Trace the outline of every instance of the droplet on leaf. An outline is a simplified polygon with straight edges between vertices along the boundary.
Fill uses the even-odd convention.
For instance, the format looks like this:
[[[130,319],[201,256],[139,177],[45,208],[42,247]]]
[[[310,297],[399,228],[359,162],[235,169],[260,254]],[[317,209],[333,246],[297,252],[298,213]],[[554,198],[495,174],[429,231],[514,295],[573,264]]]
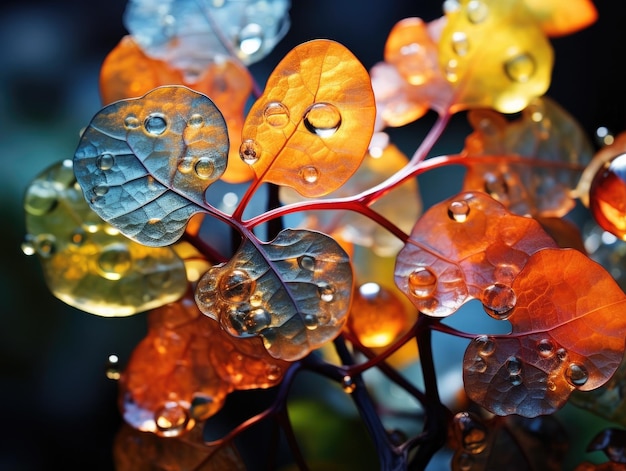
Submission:
[[[451,202],[448,208],[448,214],[449,218],[457,222],[465,222],[470,212],[470,207],[468,203],[463,200]]]
[[[325,302],[331,302],[334,300],[335,292],[334,288],[330,285],[326,283],[322,283],[318,285],[318,292],[321,300]]]
[[[319,176],[319,172],[317,168],[313,166],[307,166],[302,169],[301,172],[302,179],[307,183],[312,184],[318,181]]]
[[[489,9],[487,5],[483,2],[478,0],[470,0],[467,4],[467,16],[470,22],[474,24],[478,24],[485,21],[489,15]]]
[[[240,156],[243,161],[248,165],[252,165],[258,161],[260,157],[261,153],[261,147],[255,140],[247,139],[242,142],[240,149]]]
[[[342,122],[342,117],[338,108],[334,105],[330,103],[325,103],[314,103],[305,110],[303,118],[303,123],[308,131],[321,137],[326,138],[335,134]]]
[[[290,116],[288,108],[283,104],[279,102],[269,102],[264,111],[264,117],[266,122],[272,127],[280,129],[285,127],[290,121]]]
[[[482,335],[478,337],[473,341],[477,344],[477,350],[480,355],[485,357],[489,356],[493,354],[495,350],[495,342],[486,335]]]
[[[514,376],[520,375],[522,371],[522,364],[520,360],[516,357],[513,356],[508,358],[505,364],[505,366],[509,374],[509,375]]]
[[[426,298],[432,296],[435,291],[437,284],[437,277],[429,268],[423,267],[419,267],[410,274],[408,282],[409,288],[412,295],[419,298]]]
[[[505,71],[508,77],[514,82],[525,83],[529,81],[535,73],[536,67],[535,61],[532,55],[528,53],[521,53],[507,60],[504,65]]]
[[[121,244],[113,244],[103,249],[97,261],[98,270],[101,276],[109,280],[119,280],[131,269],[132,261],[130,253],[125,245]]]
[[[139,120],[136,116],[132,115],[130,115],[125,118],[124,122],[124,126],[129,130],[133,130],[139,128],[141,124]]]
[[[236,269],[224,274],[220,280],[218,286],[219,293],[224,300],[231,303],[241,303],[247,301],[255,290],[256,283],[250,277],[246,271],[238,269]]]
[[[582,364],[576,363],[571,363],[567,368],[565,372],[565,376],[568,382],[572,384],[573,386],[578,387],[585,385],[589,379],[589,375],[587,370]]]
[[[165,132],[167,128],[167,122],[163,116],[156,114],[152,114],[145,118],[144,125],[147,133],[155,136],[159,136]]]
[[[496,283],[485,288],[483,292],[482,300],[485,311],[492,317],[498,320],[503,320],[509,317],[516,303],[516,297],[515,293],[511,287],[500,283]]]
[[[115,162],[114,156],[109,153],[105,153],[101,155],[96,159],[96,165],[100,170],[105,171],[109,170],[114,166]]]
[[[193,128],[199,128],[203,126],[204,124],[204,117],[200,114],[192,114],[189,118],[187,122],[187,125]]]
[[[201,179],[206,180],[211,178],[213,174],[214,170],[214,165],[212,161],[208,158],[199,158],[194,167],[195,172],[197,176]]]
[[[298,258],[298,264],[300,268],[308,271],[314,271],[315,267],[315,260],[313,257],[309,256],[302,256]]]
[[[159,409],[155,413],[155,420],[156,428],[155,433],[161,436],[168,437],[173,437],[178,436],[190,429],[194,422],[190,418],[186,409],[176,401],[168,401]]]
[[[553,356],[555,352],[555,348],[553,342],[548,338],[540,340],[537,344],[537,350],[540,356],[544,358],[549,358]]]

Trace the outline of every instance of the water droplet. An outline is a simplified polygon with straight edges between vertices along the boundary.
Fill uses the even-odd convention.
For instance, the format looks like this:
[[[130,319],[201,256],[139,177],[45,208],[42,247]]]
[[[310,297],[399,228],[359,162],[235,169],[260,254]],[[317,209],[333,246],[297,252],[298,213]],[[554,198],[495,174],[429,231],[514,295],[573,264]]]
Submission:
[[[173,401],[167,401],[162,407],[155,411],[155,422],[157,430],[156,433],[163,436],[172,437],[181,435],[187,428],[190,422],[190,418],[185,408],[177,402]]]
[[[240,52],[248,56],[254,54],[260,50],[263,44],[263,31],[261,26],[255,23],[249,23],[240,30],[238,39]]]
[[[321,137],[326,138],[334,135],[340,126],[342,119],[340,111],[335,105],[328,103],[321,102],[319,103],[315,103],[307,108],[303,117],[303,123],[308,131]]]
[[[22,251],[25,255],[30,256],[34,255],[36,252],[36,248],[34,240],[32,237],[28,235],[21,245],[21,247]]]
[[[511,264],[505,263],[499,263],[494,269],[494,279],[499,283],[503,284],[508,285],[512,284],[515,277],[519,271],[517,267]]]
[[[344,392],[350,394],[355,391],[356,387],[356,384],[351,376],[347,375],[343,377],[342,381],[342,385]]]
[[[304,181],[311,184],[317,182],[317,181],[319,177],[319,172],[317,168],[312,166],[308,166],[301,169],[301,176]]]
[[[512,386],[518,386],[522,384],[523,382],[521,375],[510,375],[509,380]]]
[[[468,53],[469,49],[469,42],[466,34],[461,31],[457,31],[452,34],[452,48],[455,53],[460,56],[464,56]]]
[[[445,70],[445,72],[446,78],[449,82],[454,83],[458,80],[458,61],[455,59],[450,59],[446,65]]]
[[[196,420],[201,421],[206,419],[212,415],[218,406],[215,402],[212,397],[207,395],[203,394],[196,393],[193,397],[190,406],[189,412],[191,417]]]
[[[624,203],[624,196],[626,193],[626,153],[618,155],[604,165],[596,174],[591,183],[589,193],[589,206],[594,219],[600,227],[605,230],[621,239],[626,240],[626,206]]]
[[[279,102],[269,102],[264,111],[264,118],[267,123],[271,126],[275,128],[284,128],[290,121],[290,116],[288,108],[283,104]]]
[[[547,384],[547,389],[551,391],[555,391],[557,387],[553,380],[548,380],[546,384]]]
[[[482,335],[474,339],[475,344],[476,342],[476,347],[479,354],[484,357],[489,356],[493,354],[495,350],[495,342],[491,338],[486,335]]]
[[[528,82],[535,73],[536,66],[534,58],[529,53],[521,53],[511,58],[505,62],[504,66],[506,74],[512,81],[520,83]]]
[[[178,171],[183,174],[187,174],[191,172],[194,168],[194,158],[190,157],[183,157],[179,162],[177,166]]]
[[[461,453],[458,458],[457,465],[458,463],[458,469],[461,471],[470,471],[473,466],[474,462],[474,458],[468,453]]]
[[[106,365],[105,369],[105,373],[107,378],[113,380],[119,380],[121,375],[119,363],[119,358],[116,354],[112,354],[108,356]]]
[[[588,370],[582,365],[577,363],[571,363],[567,368],[565,372],[565,376],[568,382],[574,386],[579,387],[585,385],[589,378]]]
[[[331,302],[333,301],[335,296],[335,292],[334,288],[330,285],[326,283],[320,283],[318,286],[318,293],[320,297],[321,300],[325,302]]]
[[[132,259],[127,247],[123,244],[113,244],[104,248],[97,260],[97,267],[100,275],[106,279],[113,280],[120,280],[132,266]]]
[[[565,361],[568,357],[568,355],[567,350],[563,348],[559,348],[556,352],[557,357],[561,362]]]
[[[57,192],[52,182],[43,180],[37,180],[28,187],[25,197],[24,204],[25,210],[30,214],[36,216],[42,216],[52,211],[58,205]]]
[[[115,164],[115,160],[113,155],[108,153],[103,154],[98,156],[96,160],[96,166],[102,171],[107,171],[111,169]]]
[[[36,252],[42,257],[47,258],[51,256],[55,253],[56,249],[56,238],[51,234],[41,234],[35,238],[35,242]]]
[[[486,20],[489,14],[489,9],[487,5],[481,1],[477,0],[471,0],[467,5],[467,16],[468,20],[472,23],[477,24],[481,23]]]
[[[93,192],[96,197],[101,197],[107,194],[110,188],[106,185],[98,185],[93,188]]]
[[[225,301],[232,303],[241,303],[249,300],[256,287],[256,283],[245,270],[235,269],[224,274],[220,279],[218,283],[218,292]]]
[[[457,222],[461,223],[466,221],[470,212],[470,207],[467,201],[461,200],[463,201],[454,201],[449,204],[448,209],[448,217],[453,220]]]
[[[469,368],[469,371],[477,373],[484,373],[487,369],[488,366],[484,358],[480,357],[475,357],[472,364]]]
[[[306,328],[310,330],[316,330],[319,325],[317,316],[313,314],[306,314],[303,318],[304,323]]]
[[[270,314],[266,310],[261,308],[257,308],[250,311],[247,315],[245,319],[245,327],[247,332],[252,333],[257,333],[265,329],[270,326],[272,320]]]
[[[429,268],[423,267],[418,267],[408,276],[408,285],[410,293],[414,296],[420,298],[426,298],[432,296],[436,289],[437,285],[437,277]]]
[[[298,264],[301,269],[309,271],[314,271],[315,269],[315,258],[311,256],[305,255],[304,255],[298,258]]]
[[[133,130],[139,128],[141,124],[139,119],[134,115],[130,115],[125,118],[124,122],[124,126],[129,130]]]
[[[511,315],[516,303],[516,296],[513,290],[510,286],[498,283],[489,286],[483,291],[482,300],[485,311],[492,317],[498,320],[502,320],[506,319]]]
[[[247,139],[242,142],[240,148],[239,153],[242,160],[248,165],[252,165],[258,161],[261,155],[261,147],[255,140],[251,139]]]
[[[147,133],[155,136],[159,136],[165,132],[167,128],[167,123],[165,119],[162,115],[156,114],[152,114],[147,117],[144,122],[144,127]]]
[[[466,412],[460,412],[455,415],[454,420],[457,427],[460,432],[461,444],[464,450],[469,453],[474,455],[483,452],[487,445],[487,429],[485,425],[470,414]]]
[[[201,114],[195,113],[190,116],[188,120],[187,125],[194,128],[199,128],[203,126],[204,126],[204,118]]]
[[[553,356],[555,352],[554,344],[551,340],[546,338],[541,340],[537,343],[537,350],[540,356],[544,358],[549,358]]]
[[[208,157],[204,157],[199,159],[196,163],[194,167],[195,172],[198,177],[205,180],[210,178],[213,174],[214,170],[214,164]]]
[[[506,361],[505,366],[508,372],[511,376],[518,375],[520,375],[522,370],[522,363],[517,357],[511,356]]]

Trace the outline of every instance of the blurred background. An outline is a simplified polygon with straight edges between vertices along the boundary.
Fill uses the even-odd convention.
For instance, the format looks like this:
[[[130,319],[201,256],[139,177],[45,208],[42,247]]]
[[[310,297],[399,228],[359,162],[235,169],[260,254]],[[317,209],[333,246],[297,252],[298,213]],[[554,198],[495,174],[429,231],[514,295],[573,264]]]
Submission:
[[[104,319],[71,308],[52,296],[44,284],[38,259],[24,256],[20,248],[25,233],[22,200],[25,188],[36,175],[51,164],[73,156],[80,130],[101,107],[97,87],[100,63],[126,32],[122,22],[125,1],[89,2],[74,0],[4,2],[0,9],[0,197],[1,238],[0,299],[5,300],[0,310],[0,417],[8,426],[0,426],[0,471],[34,471],[56,466],[66,470],[112,470],[111,443],[120,423],[116,402],[116,384],[104,375],[108,354],[117,353],[123,362],[145,332],[145,315],[122,319]],[[599,125],[616,133],[626,129],[626,27],[626,6],[622,1],[598,0],[599,22],[575,35],[553,40],[556,56],[553,82],[548,94],[575,116],[592,138]],[[428,21],[441,15],[440,0],[293,0],[290,31],[271,55],[251,68],[261,83],[277,63],[294,45],[317,37],[334,39],[346,45],[369,68],[382,59],[385,38],[396,21],[409,16],[419,16]],[[439,171],[420,182],[424,202],[427,206],[455,193],[459,186]],[[415,124],[389,131],[394,142],[410,156],[432,121],[430,115]],[[433,152],[439,154],[460,151],[468,128],[461,114],[454,119],[449,130]]]

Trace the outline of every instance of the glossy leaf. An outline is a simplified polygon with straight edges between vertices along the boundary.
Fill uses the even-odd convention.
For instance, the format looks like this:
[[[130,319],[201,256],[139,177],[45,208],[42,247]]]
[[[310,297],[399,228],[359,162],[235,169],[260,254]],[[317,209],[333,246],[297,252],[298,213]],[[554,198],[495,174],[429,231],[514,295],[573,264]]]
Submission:
[[[285,360],[296,360],[335,338],[340,332],[346,320],[350,304],[353,285],[350,261],[343,249],[331,238],[323,234],[310,231],[285,229],[271,243],[256,243],[248,238],[229,262],[213,267],[199,280],[196,291],[196,300],[201,311],[219,322],[231,334],[238,337],[262,337],[265,347],[273,357]]]
[[[244,161],[249,163],[260,180],[292,187],[301,194],[308,197],[321,196],[337,189],[356,171],[364,157],[373,131],[376,110],[369,75],[360,62],[342,45],[329,40],[314,40],[298,46],[285,56],[269,77],[264,93],[253,105],[244,123],[240,153]]]
[[[194,424],[215,414],[222,406],[227,394],[236,389],[268,388],[279,383],[288,364],[269,356],[259,338],[239,339],[233,337],[220,328],[219,323],[201,314],[190,294],[179,302],[170,304],[150,313],[148,334],[134,349],[131,358],[120,379],[120,402],[125,421],[139,430],[152,432],[165,437],[182,435],[192,428]]]
[[[405,246],[397,256],[395,272],[395,284],[403,291],[419,311],[432,316],[444,317],[453,313],[464,303],[473,298],[481,300],[487,312],[496,319],[504,319],[516,303],[509,287],[532,253],[546,247],[555,247],[555,243],[534,219],[512,215],[499,203],[484,193],[476,192],[466,192],[433,206],[417,221]]]
[[[446,12],[447,21],[439,38],[439,64],[454,89],[454,102],[449,109],[454,112],[462,109],[482,107],[495,109],[504,113],[513,113],[524,109],[530,100],[545,93],[550,84],[553,61],[552,48],[536,17],[521,0],[461,0],[456,8],[449,8]]]
[[[479,336],[467,348],[464,359],[464,381],[467,394],[474,401],[497,415],[517,414],[529,417],[556,412],[565,403],[573,390],[587,391],[603,386],[616,371],[624,354],[624,339],[626,335],[626,321],[621,314],[626,306],[626,296],[608,273],[600,266],[578,251],[571,249],[544,249],[533,254],[510,286],[517,302],[506,319],[513,325],[510,335]]]
[[[183,85],[210,97],[222,114],[227,124],[229,139],[231,143],[227,168],[221,179],[231,183],[238,183],[250,180],[254,174],[239,156],[239,146],[244,118],[244,108],[252,89],[252,80],[248,70],[232,59],[226,58],[216,62],[210,62],[205,69],[198,71],[197,75],[191,76],[186,75],[180,70],[172,68],[166,62],[148,57],[130,35],[123,37],[116,47],[105,58],[100,71],[100,92],[103,103],[108,104],[119,100],[141,96],[162,85]]]
[[[596,8],[591,0],[524,0],[525,3],[539,21],[543,30],[547,35],[555,37],[567,35],[588,27],[596,21],[598,16]]]
[[[27,188],[24,199],[27,233],[23,248],[26,254],[37,254],[41,261],[46,282],[52,293],[66,303],[84,311],[101,316],[125,316],[155,308],[180,298],[188,288],[184,263],[171,248],[146,247],[128,239],[117,230],[105,222],[89,208],[76,182],[71,160],[65,160],[50,167],[38,175]]]
[[[222,175],[226,167],[228,148],[228,136],[224,119],[211,100],[205,96],[181,86],[169,86],[155,89],[141,98],[119,101],[105,107],[94,117],[82,136],[74,157],[74,172],[87,201],[96,213],[127,236],[145,245],[162,246],[173,243],[181,236],[190,217],[204,210],[205,200],[204,194],[208,186]]]

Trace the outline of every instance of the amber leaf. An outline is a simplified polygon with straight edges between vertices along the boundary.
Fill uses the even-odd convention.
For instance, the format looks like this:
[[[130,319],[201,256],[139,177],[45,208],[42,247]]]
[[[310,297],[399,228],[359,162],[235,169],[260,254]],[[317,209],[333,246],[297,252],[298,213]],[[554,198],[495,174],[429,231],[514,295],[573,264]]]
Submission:
[[[147,247],[129,239],[103,220],[89,208],[75,180],[72,160],[64,160],[46,169],[35,178],[26,190],[24,201],[27,234],[23,246],[24,253],[38,255],[41,262],[46,283],[54,295],[68,304],[87,312],[102,316],[125,316],[152,309],[179,299],[187,289],[187,280],[185,267],[180,257],[169,247]]]
[[[76,177],[91,208],[100,216],[127,236],[145,245],[162,246],[173,243],[181,236],[190,217],[205,208],[205,192],[208,186],[222,175],[226,167],[229,142],[224,118],[209,98],[182,86],[159,87],[140,98],[119,101],[103,108],[92,120],[82,136],[74,157],[74,169]]]
[[[338,43],[328,40],[314,40],[298,46],[285,56],[269,77],[264,93],[253,105],[244,123],[240,153],[243,160],[250,164],[260,180],[292,187],[304,196],[313,197],[324,195],[338,188],[356,171],[364,157],[373,131],[376,111],[370,79],[367,71],[348,49]]]
[[[529,417],[556,412],[566,401],[573,390],[587,391],[603,386],[616,371],[624,354],[624,338],[626,334],[626,321],[622,315],[626,302],[626,297],[612,277],[599,265],[575,249],[543,249],[532,255],[511,286],[512,294],[517,301],[506,319],[513,325],[510,335],[478,336],[467,348],[464,359],[464,381],[467,394],[474,401],[497,415],[517,414]]]
[[[399,253],[396,260],[395,283],[407,296],[419,311],[432,316],[443,317],[452,314],[464,303],[473,298],[481,300],[487,312],[496,319],[504,319],[515,303],[511,287],[512,281],[525,264],[531,254],[545,247],[556,247],[555,243],[543,230],[536,220],[511,214],[498,202],[481,192],[466,192],[433,206],[417,221],[405,246]]]
[[[543,30],[548,35],[554,37],[568,35],[585,28],[594,23],[597,19],[598,14],[596,8],[591,0],[524,0],[526,4],[539,21]]]
[[[262,243],[247,239],[228,263],[213,267],[199,280],[196,291],[196,299],[201,312],[219,321],[228,332],[237,337],[262,337],[265,347],[273,357],[285,360],[296,360],[333,339],[342,331],[350,305],[353,285],[352,270],[348,256],[333,239],[321,233],[311,231],[285,229],[271,243]]]

